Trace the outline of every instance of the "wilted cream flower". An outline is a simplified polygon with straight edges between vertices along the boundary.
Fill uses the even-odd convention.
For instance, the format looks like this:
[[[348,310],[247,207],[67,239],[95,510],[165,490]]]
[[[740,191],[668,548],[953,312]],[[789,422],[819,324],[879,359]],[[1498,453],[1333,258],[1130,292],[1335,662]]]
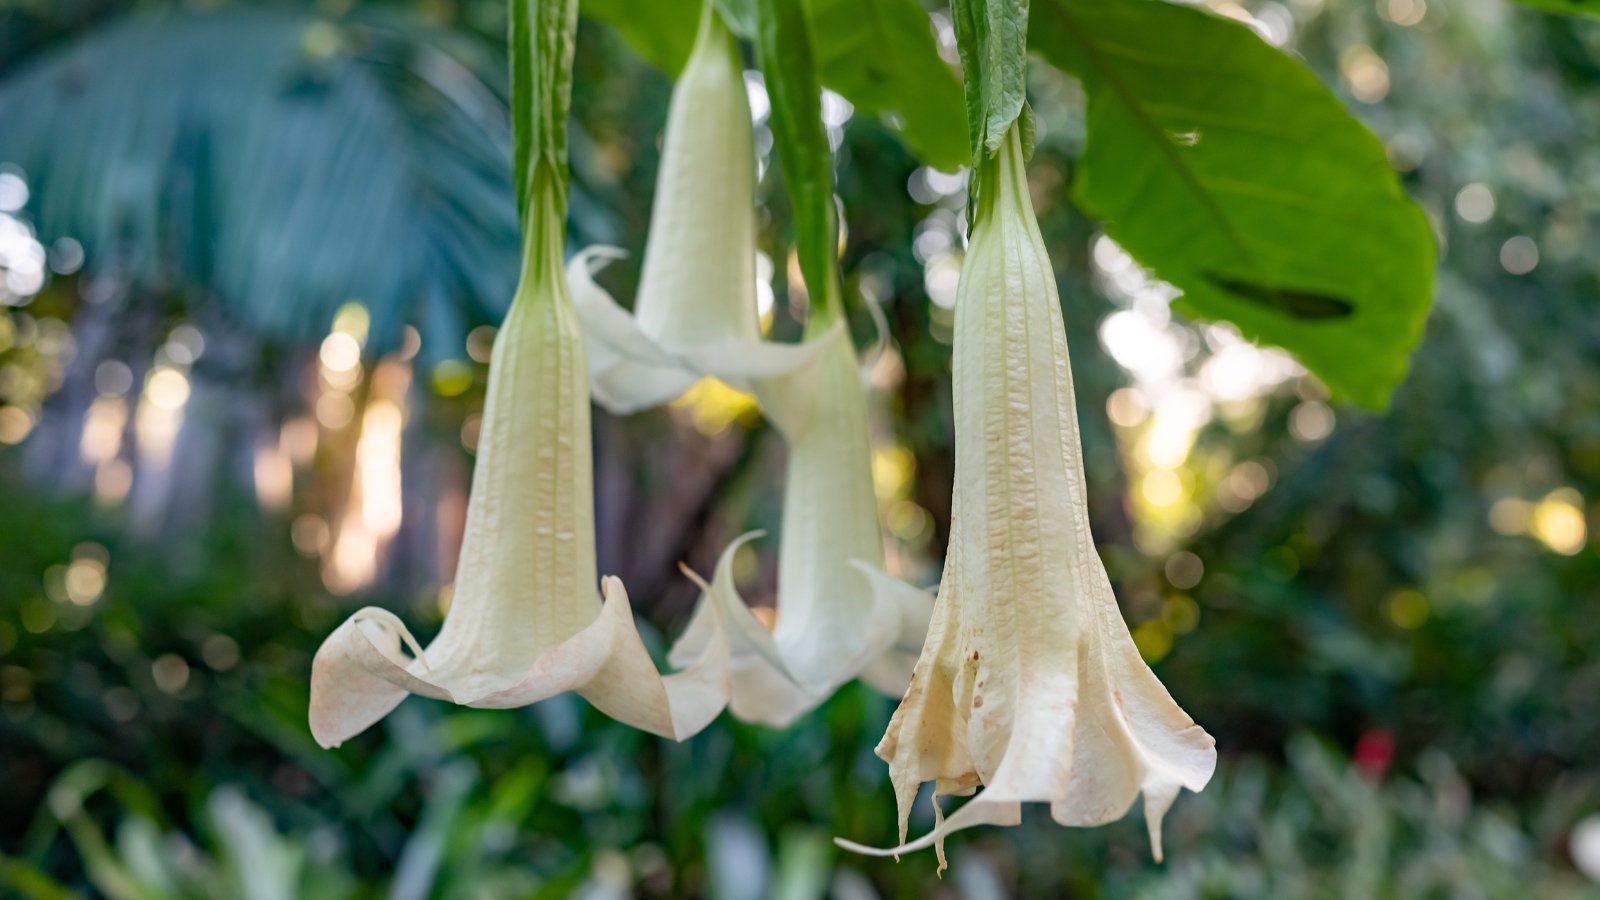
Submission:
[[[812,346],[763,343],[757,308],[755,160],[751,114],[737,44],[709,1],[705,1],[695,46],[672,94],[638,293],[631,315],[590,279],[592,261],[618,256],[614,248],[592,248],[575,259],[568,272],[589,348],[593,398],[612,413],[628,413],[656,406],[678,396],[702,376],[711,375],[745,388],[747,377],[776,375],[802,365],[815,350]]]
[[[886,574],[871,466],[865,393],[851,340],[839,321],[813,342],[821,348],[807,365],[789,375],[751,382],[765,412],[787,439],[790,447],[780,538],[776,622],[770,633],[752,618],[731,582],[732,554],[749,536],[737,540],[725,551],[691,625],[668,657],[675,664],[687,664],[704,652],[704,627],[716,610],[728,625],[734,672],[730,709],[737,718],[782,727],[818,705],[844,683],[859,677],[882,692],[897,696],[905,690],[933,608],[928,595]]]
[[[1022,802],[1049,802],[1054,821],[1069,826],[1096,826],[1122,817],[1142,790],[1153,853],[1160,860],[1160,821],[1181,788],[1203,789],[1215,768],[1214,740],[1180,709],[1140,656],[1128,632],[1091,536],[1074,393],[1056,284],[1030,201],[1018,129],[1014,125],[996,157],[983,166],[974,225],[957,294],[953,375],[956,441],[952,536],[933,619],[913,680],[876,752],[888,762],[899,805],[901,847],[880,851],[840,840],[849,849],[884,856],[937,845],[942,870],[944,836],[972,824],[1017,824]],[[924,780],[936,780],[936,794],[978,794],[921,839],[904,844],[910,805]]]
[[[546,190],[517,293],[493,348],[482,428],[453,598],[440,634],[424,650],[394,614],[374,606],[358,611],[331,634],[314,657],[309,722],[319,744],[334,747],[382,718],[410,692],[471,706],[497,708],[523,706],[565,691],[575,691],[612,717],[646,731],[680,740],[702,729],[727,705],[729,652],[720,617],[710,619],[701,652],[678,674],[661,677],[640,640],[622,582],[606,577],[597,596],[588,379],[583,343],[561,268],[561,218]]]

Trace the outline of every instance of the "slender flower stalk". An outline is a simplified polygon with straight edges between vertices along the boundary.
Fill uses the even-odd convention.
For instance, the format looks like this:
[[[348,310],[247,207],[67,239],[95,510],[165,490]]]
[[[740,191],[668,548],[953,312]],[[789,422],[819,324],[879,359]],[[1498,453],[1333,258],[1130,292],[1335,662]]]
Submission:
[[[678,396],[702,376],[714,376],[746,389],[750,377],[770,377],[804,365],[815,347],[763,342],[756,302],[756,161],[751,114],[736,41],[710,2],[705,0],[694,49],[675,86],[671,100],[638,294],[631,315],[592,280],[589,271],[595,262],[620,255],[614,248],[590,248],[571,269],[573,293],[588,343],[594,400],[613,413],[630,413],[660,405]]]
[[[597,596],[588,377],[583,342],[562,269],[563,216],[559,197],[547,179],[536,186],[521,282],[493,350],[483,424],[452,602],[438,638],[423,649],[395,614],[372,606],[357,612],[326,639],[313,661],[310,712],[311,731],[322,746],[335,746],[381,719],[410,692],[479,708],[520,707],[565,691],[575,691],[612,717],[655,734],[682,741],[708,724],[726,704],[729,691],[729,653],[721,618],[712,616],[700,653],[678,674],[662,677],[641,642],[621,580],[606,577]]]
[[[974,224],[956,300],[954,375],[956,458],[952,537],[932,623],[910,685],[876,753],[889,764],[899,808],[901,846],[882,851],[840,840],[849,849],[881,856],[936,846],[944,869],[943,839],[956,830],[979,824],[1017,824],[1022,802],[1049,802],[1053,819],[1064,826],[1095,826],[1122,817],[1142,790],[1153,855],[1160,860],[1160,821],[1181,788],[1203,789],[1215,768],[1214,740],[1180,709],[1140,656],[1129,634],[1091,537],[1074,392],[1056,284],[1029,198],[1018,128],[1013,125],[996,156],[982,165]],[[909,812],[921,782],[935,780],[935,795],[980,793],[918,840],[905,842]]]

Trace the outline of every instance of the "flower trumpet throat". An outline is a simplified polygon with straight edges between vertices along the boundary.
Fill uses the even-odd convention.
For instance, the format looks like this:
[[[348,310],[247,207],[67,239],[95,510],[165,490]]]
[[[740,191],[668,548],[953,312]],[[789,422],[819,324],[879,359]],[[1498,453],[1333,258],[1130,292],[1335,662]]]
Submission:
[[[1142,791],[1153,854],[1160,860],[1160,820],[1182,787],[1198,792],[1216,767],[1214,741],[1175,702],[1139,655],[1118,608],[1107,574],[1092,542],[1073,386],[1057,287],[1029,197],[1019,136],[1014,125],[996,156],[982,166],[974,225],[956,297],[953,374],[956,450],[951,542],[929,632],[911,683],[876,752],[889,766],[897,796],[902,846],[880,851],[840,840],[849,849],[885,856],[936,845],[944,868],[942,841],[951,832],[977,824],[1017,824],[1022,802],[1047,802],[1056,823],[1072,826],[1096,826],[1122,817]],[[921,782],[935,780],[937,794],[978,794],[919,840],[905,842],[909,811]]]
[[[625,589],[617,578],[603,580],[604,601],[597,595],[588,378],[583,343],[561,266],[561,215],[547,191],[530,233],[522,280],[494,347],[478,453],[451,605],[439,635],[423,650],[395,614],[372,606],[355,613],[326,640],[313,661],[309,718],[314,737],[324,746],[335,746],[384,717],[409,692],[472,706],[496,708],[523,706],[564,691],[575,691],[612,717],[659,735],[682,740],[707,725],[726,704],[729,689],[728,648],[720,617],[707,623],[708,639],[680,673],[661,677],[639,638]]]

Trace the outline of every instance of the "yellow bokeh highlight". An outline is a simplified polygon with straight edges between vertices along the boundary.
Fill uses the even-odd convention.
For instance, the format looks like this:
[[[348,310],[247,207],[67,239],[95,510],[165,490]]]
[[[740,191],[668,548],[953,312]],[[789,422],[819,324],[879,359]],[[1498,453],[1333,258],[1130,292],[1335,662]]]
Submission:
[[[459,396],[471,388],[474,378],[471,366],[462,360],[446,360],[436,365],[432,373],[432,384],[434,392],[441,397]]]
[[[1171,507],[1184,499],[1184,487],[1181,479],[1174,471],[1167,469],[1154,469],[1144,475],[1141,481],[1141,493],[1148,503],[1156,507]]]
[[[348,335],[353,338],[360,344],[365,344],[370,326],[370,314],[362,304],[353,301],[342,305],[335,315],[331,331]]]
[[[754,397],[713,378],[703,378],[670,404],[672,408],[686,412],[697,431],[706,436],[715,436],[723,433],[735,422],[752,423],[758,415],[758,406]]]
[[[1533,507],[1528,526],[1529,533],[1555,552],[1565,555],[1574,555],[1581,551],[1587,542],[1587,525],[1583,509],[1583,497],[1571,488],[1563,488],[1552,492]]]
[[[148,377],[145,386],[145,400],[164,411],[174,412],[182,408],[188,401],[191,391],[189,380],[183,373],[174,368],[160,367],[154,369]]]
[[[67,567],[64,577],[64,586],[67,597],[71,603],[81,606],[91,605],[99,599],[105,588],[107,579],[107,569],[105,563],[99,559],[91,557],[81,557],[76,559]]]
[[[339,331],[334,331],[325,338],[319,348],[319,360],[326,369],[333,373],[346,373],[355,369],[360,363],[362,348],[360,342],[352,335]]]
[[[933,535],[934,525],[932,515],[922,506],[908,499],[899,499],[889,505],[885,518],[888,529],[893,536],[908,544],[919,544],[929,539]]]
[[[1186,595],[1176,595],[1166,599],[1162,606],[1162,618],[1174,634],[1185,634],[1191,632],[1198,626],[1200,618],[1200,609],[1196,601]]]
[[[911,453],[903,446],[892,445],[875,448],[872,454],[872,468],[875,490],[879,499],[887,501],[896,499],[906,496],[915,470],[915,460]]]
[[[1155,619],[1138,624],[1131,633],[1135,644],[1141,655],[1147,662],[1154,663],[1168,655],[1172,649],[1174,636],[1172,628],[1162,619]]]
[[[1498,499],[1491,507],[1489,513],[1489,524],[1497,533],[1508,536],[1526,533],[1532,512],[1532,504],[1518,498],[1508,498]]]
[[[1424,594],[1412,589],[1401,589],[1392,593],[1388,598],[1385,605],[1387,614],[1392,623],[1402,629],[1413,630],[1425,623],[1430,614],[1430,603]]]
[[[33,417],[26,410],[16,406],[5,406],[0,408],[0,443],[7,444],[20,444],[31,431],[34,425]]]

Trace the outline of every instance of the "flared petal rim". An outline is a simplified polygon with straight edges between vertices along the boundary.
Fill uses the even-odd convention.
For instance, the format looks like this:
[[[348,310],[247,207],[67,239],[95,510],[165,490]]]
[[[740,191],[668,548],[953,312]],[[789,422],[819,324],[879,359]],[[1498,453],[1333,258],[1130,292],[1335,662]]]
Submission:
[[[662,676],[641,640],[622,581],[610,576],[602,580],[603,601],[599,615],[590,625],[532,659],[475,660],[472,683],[482,685],[485,666],[502,687],[469,693],[462,690],[466,673],[428,665],[429,657],[472,658],[470,654],[449,654],[435,644],[422,651],[405,625],[389,611],[371,607],[356,612],[332,633],[314,657],[311,684],[310,723],[314,738],[325,748],[335,747],[376,723],[411,693],[478,708],[511,708],[524,706],[572,690],[615,719],[654,734],[681,742],[704,728],[726,707],[731,690],[729,644],[722,609],[711,608],[697,652],[679,655],[680,671]],[[401,653],[402,644],[416,654],[408,659]]]
[[[956,424],[956,459],[951,542],[937,606],[912,683],[876,751],[889,764],[900,818],[900,845],[881,849],[842,840],[839,846],[885,856],[936,847],[955,831],[981,824],[1015,824],[1021,802],[1048,803],[1055,822],[1071,826],[1099,826],[1123,817],[1142,793],[1153,855],[1161,860],[1161,819],[1181,789],[1202,790],[1216,766],[1215,741],[1182,710],[1143,660],[1127,629],[1091,534],[1074,388],[1055,278],[1029,200],[1019,137],[1013,131],[996,159],[988,160],[956,304],[953,389]],[[930,779],[937,795],[983,791],[915,841],[905,839],[909,812],[921,784]]]
[[[782,729],[823,703],[840,685],[859,677],[877,690],[893,696],[904,692],[913,666],[933,597],[860,560],[847,563],[863,573],[871,594],[861,600],[870,607],[862,649],[838,660],[823,679],[811,682],[795,677],[772,633],[744,602],[733,580],[733,559],[739,548],[765,533],[756,530],[739,536],[722,551],[709,583],[689,572],[703,592],[689,625],[668,654],[669,665],[682,666],[706,651],[713,628],[718,623],[726,630],[732,680],[729,710],[740,720]],[[784,615],[781,596],[777,614]]]
[[[777,379],[806,368],[823,351],[827,337],[798,344],[730,339],[679,347],[667,347],[646,333],[635,318],[592,278],[602,266],[625,255],[617,247],[595,246],[576,253],[567,265],[568,284],[582,325],[590,364],[591,392],[595,401],[612,414],[627,415],[662,405],[681,395],[702,377],[714,377],[748,393],[756,380]]]

